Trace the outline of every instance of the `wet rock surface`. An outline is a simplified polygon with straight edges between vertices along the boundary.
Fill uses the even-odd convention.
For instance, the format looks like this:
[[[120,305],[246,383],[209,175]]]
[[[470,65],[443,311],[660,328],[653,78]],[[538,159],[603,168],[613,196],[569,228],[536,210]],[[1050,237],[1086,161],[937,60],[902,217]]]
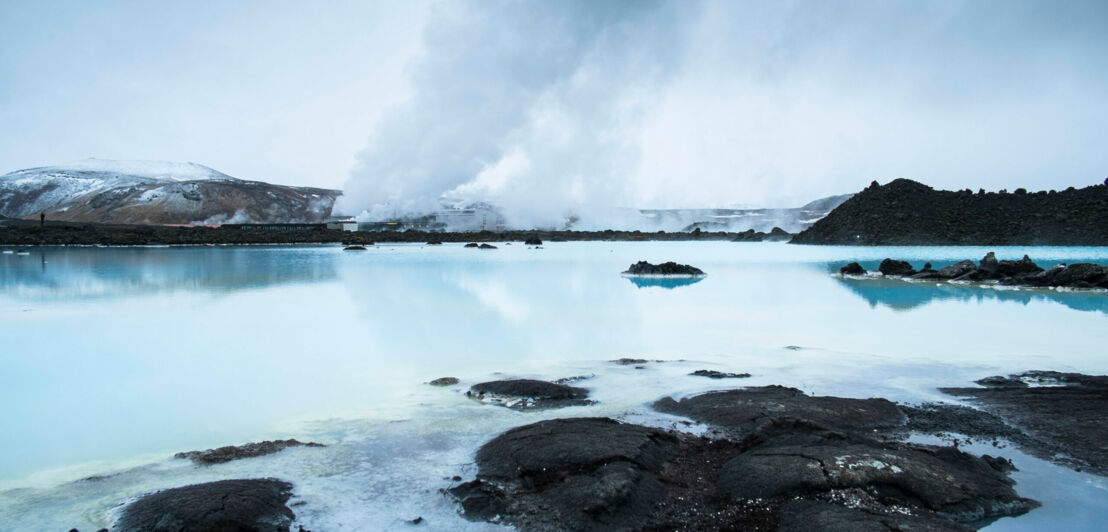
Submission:
[[[295,515],[286,504],[291,495],[292,484],[276,479],[235,479],[199,484],[165,490],[147,495],[126,507],[113,529],[120,532],[143,531],[189,532],[194,531],[225,531],[288,532]]]
[[[1025,254],[1021,260],[997,260],[994,252],[990,252],[977,263],[967,260],[936,270],[928,268],[916,273],[909,263],[886,258],[881,263],[879,269],[886,277],[925,280],[993,283],[1007,286],[1085,288],[1108,288],[1108,266],[1088,263],[1061,264],[1045,269],[1036,264]],[[840,268],[840,275],[860,275],[857,271],[861,266],[856,263],[851,263]]]
[[[840,268],[839,273],[843,275],[864,275],[866,272],[866,270],[856,262],[852,262]]]
[[[712,370],[697,370],[689,374],[693,376],[700,376],[714,379],[735,378],[748,378],[752,375],[748,373],[731,373]]]
[[[1108,476],[1108,397],[1108,376],[1096,376],[1048,371],[1030,371],[1010,376],[995,376],[976,381],[984,387],[942,388],[943,393],[967,399],[990,414],[1003,420],[1009,427],[1010,433],[999,435],[1009,439],[1031,454],[1078,470]],[[948,428],[971,436],[988,437],[990,433],[981,431],[980,424],[971,423]],[[996,425],[984,425],[994,432]]]
[[[276,453],[290,447],[304,446],[309,447],[325,447],[325,445],[313,442],[301,442],[295,439],[277,440],[250,443],[238,446],[228,446],[200,451],[178,452],[173,457],[180,459],[188,459],[199,465],[210,465],[224,463],[240,459],[261,456]]]
[[[698,268],[689,265],[679,264],[671,261],[658,264],[654,264],[644,261],[639,261],[629,267],[627,271],[621,272],[625,275],[663,275],[686,276],[702,276],[706,274]]]
[[[595,402],[588,399],[588,390],[563,384],[531,379],[512,379],[479,383],[471,387],[466,395],[479,400],[515,409],[541,409],[588,405]]]
[[[759,426],[771,422],[792,419],[801,419],[839,430],[861,430],[890,429],[904,424],[905,416],[895,403],[881,398],[859,399],[832,397],[809,396],[794,388],[773,385],[707,393],[677,401],[669,397],[662,398],[654,403],[654,408],[662,412],[688,417],[696,421],[714,426],[732,435],[740,437],[753,431]]]
[[[486,443],[477,453],[477,479],[450,489],[469,519],[502,522],[526,530],[968,530],[1002,516],[1019,515],[1037,506],[1036,502],[1018,496],[1008,475],[1013,465],[1001,458],[971,456],[954,448],[879,441],[872,436],[905,423],[906,415],[894,404],[886,400],[809,397],[792,388],[772,386],[710,393],[677,401],[666,397],[654,403],[657,410],[682,415],[717,427],[726,437],[711,438],[618,422],[605,418],[576,418],[544,421],[513,429]]]
[[[457,384],[460,382],[458,378],[452,377],[440,377],[428,382],[429,385],[441,387],[449,386]]]

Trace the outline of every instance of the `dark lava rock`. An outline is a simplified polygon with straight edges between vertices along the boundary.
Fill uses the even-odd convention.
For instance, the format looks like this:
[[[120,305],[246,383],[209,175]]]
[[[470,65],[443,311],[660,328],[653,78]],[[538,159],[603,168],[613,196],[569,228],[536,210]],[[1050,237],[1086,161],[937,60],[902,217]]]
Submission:
[[[269,532],[288,532],[295,515],[286,505],[291,495],[292,484],[276,479],[242,479],[220,481],[169,489],[144,496],[124,509],[121,517],[113,529],[119,532],[145,531],[210,531],[233,532],[246,531]]]
[[[852,262],[840,268],[839,273],[842,275],[864,275],[867,271],[856,262]]]
[[[764,238],[765,241],[787,241],[791,239],[793,235],[784,230],[779,227],[774,226],[771,230]]]
[[[790,419],[802,419],[840,430],[867,430],[892,428],[904,424],[905,417],[896,404],[881,398],[857,399],[821,396],[809,396],[794,388],[773,385],[735,390],[712,392],[676,401],[668,396],[653,403],[654,409],[667,413],[688,417],[696,421],[716,426],[737,435],[747,434],[759,426],[768,422]]]
[[[991,377],[985,381],[990,386],[983,388],[942,388],[943,393],[967,398],[975,405],[998,416],[1024,434],[1010,439],[1032,454],[1080,470],[1085,470],[1101,475],[1108,475],[1108,406],[1108,376],[1091,376],[1073,373],[1034,371],[1005,377]],[[966,432],[972,435],[973,427],[969,426]],[[1039,386],[1026,386],[1028,382]]]
[[[987,277],[993,277],[997,275],[999,267],[999,263],[995,255],[995,253],[990,251],[986,255],[980,262],[978,266],[978,270],[981,275]]]
[[[344,247],[344,251],[365,251],[368,249],[364,246],[360,245],[352,245]]]
[[[479,246],[479,244],[470,242],[472,243],[468,243],[463,247],[468,248],[478,248]]]
[[[1089,287],[1097,287],[1108,288],[1108,267],[1089,263],[1078,263],[1067,266],[1064,270],[1057,273],[1048,283],[1053,286],[1072,286],[1082,282]]]
[[[844,202],[827,215],[793,238],[792,243],[812,244],[869,245],[1108,245],[1108,187],[1099,185],[1050,193],[1042,192],[1019,194],[935,190],[916,181],[897,179],[883,186],[875,183]]]
[[[524,241],[525,246],[526,245],[531,246],[539,246],[543,245],[543,243],[541,239],[537,238],[529,238]]]
[[[908,505],[922,507],[954,521],[968,523],[1009,515],[1019,515],[1039,505],[1033,501],[1019,497],[1013,488],[1014,482],[989,462],[949,447],[936,447],[877,441],[860,435],[829,430],[803,421],[782,421],[767,426],[756,433],[757,443],[725,464],[720,471],[718,482],[721,492],[737,500],[766,499],[776,497],[788,497],[832,490],[857,489],[870,493],[879,501],[897,501],[891,506]]]
[[[627,365],[644,364],[650,362],[646,359],[632,358],[620,358],[620,359],[609,361],[621,365]]]
[[[623,274],[628,275],[671,275],[694,276],[702,276],[706,274],[701,270],[692,266],[680,264],[671,261],[656,265],[645,261],[639,261],[628,268]]]
[[[556,408],[594,404],[594,401],[588,400],[588,390],[581,388],[532,379],[514,379],[480,383],[472,386],[467,395],[476,399],[516,409]]]
[[[964,260],[952,265],[942,268],[937,272],[940,278],[947,279],[952,279],[962,277],[968,274],[976,273],[977,267],[971,260]]]
[[[479,249],[498,249],[497,246],[485,243],[481,243],[483,244],[480,244]]]
[[[714,370],[696,370],[689,375],[706,377],[714,379],[733,378],[748,378],[752,375],[748,373],[727,373]]]
[[[447,386],[454,385],[459,383],[459,379],[452,377],[443,377],[432,380],[428,383],[429,385],[442,387]]]
[[[634,529],[642,527],[655,504],[665,497],[666,488],[656,477],[677,445],[677,439],[657,429],[621,423],[605,418],[577,418],[544,421],[513,429],[486,443],[477,452],[478,479],[449,490],[459,500],[468,519],[487,520],[499,516],[523,530],[579,530]]]
[[[1038,503],[1017,496],[1004,468],[954,449],[881,442],[796,419],[768,419],[740,440],[712,439],[598,418],[548,420],[510,430],[482,446],[477,454],[478,478],[448,490],[462,506],[466,518],[509,524],[520,530],[771,530],[882,530],[874,526],[900,526],[904,530],[967,530],[955,521],[975,523],[1002,516],[1021,514]]]
[[[426,245],[441,245],[444,243],[441,241],[434,240],[426,242]]]
[[[276,453],[290,447],[304,446],[309,447],[325,447],[325,445],[312,442],[301,442],[295,439],[277,440],[250,443],[239,446],[228,446],[200,451],[179,452],[175,454],[174,458],[191,460],[198,465],[210,465],[229,462],[235,460],[260,456]]]
[[[1003,277],[1021,276],[1032,275],[1044,271],[1043,269],[1036,264],[1025,254],[1021,260],[1016,261],[1004,260],[1000,261],[997,265],[996,273]]]
[[[906,514],[894,509],[881,509],[880,505],[866,504],[862,501],[869,502],[873,498],[860,490],[844,491],[844,497],[849,497],[849,506],[827,502],[802,499],[795,499],[784,504],[781,508],[778,532],[881,532],[917,530],[931,532],[968,532],[975,529],[927,513]]]
[[[887,276],[907,276],[915,274],[916,272],[908,262],[895,260],[886,257],[880,264],[878,269],[883,274]]]

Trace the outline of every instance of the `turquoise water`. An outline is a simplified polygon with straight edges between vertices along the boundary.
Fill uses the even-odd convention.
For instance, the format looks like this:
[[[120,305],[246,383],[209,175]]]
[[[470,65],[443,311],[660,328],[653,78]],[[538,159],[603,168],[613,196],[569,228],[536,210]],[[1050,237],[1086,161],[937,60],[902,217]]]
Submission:
[[[835,248],[766,243],[588,243],[547,243],[542,250],[501,243],[496,251],[419,245],[377,246],[363,253],[343,252],[340,247],[35,248],[29,256],[0,254],[0,475],[0,530],[107,526],[122,502],[150,490],[206,480],[264,475],[288,479],[296,485],[299,521],[308,529],[389,529],[421,514],[430,529],[491,528],[462,521],[438,492],[454,474],[470,474],[473,451],[499,431],[547,417],[599,415],[663,425],[674,421],[646,408],[656,398],[736,385],[686,375],[698,368],[754,373],[743,385],[784,384],[813,393],[910,401],[947,400],[935,387],[967,384],[984,376],[1038,368],[1108,374],[1108,294],[986,288],[837,277],[837,267],[856,259],[869,269],[886,256],[939,267],[992,250],[1002,259],[1029,255],[1041,265],[1089,261],[1108,264],[1108,248]],[[1006,449],[1017,461],[1020,492],[1048,503],[1025,517],[1000,520],[989,529],[1096,528],[1108,507],[1105,479],[1066,470]],[[465,400],[462,390],[477,381],[514,376],[557,378],[593,374],[583,382],[600,404],[549,412],[518,413]],[[294,449],[276,455],[204,468],[171,457],[176,452],[287,436],[329,443],[326,449]],[[707,271],[703,280],[624,279],[618,273],[637,260],[685,262]],[[669,360],[639,370],[606,362],[621,357]],[[459,376],[463,384],[441,390],[422,383],[439,376]]]

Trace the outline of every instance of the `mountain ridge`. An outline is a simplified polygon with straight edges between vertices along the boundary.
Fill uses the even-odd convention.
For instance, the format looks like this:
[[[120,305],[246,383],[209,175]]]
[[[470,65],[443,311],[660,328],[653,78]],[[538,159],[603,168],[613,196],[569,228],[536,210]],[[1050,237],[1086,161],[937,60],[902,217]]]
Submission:
[[[874,182],[793,238],[791,243],[837,245],[1108,245],[1108,182],[1079,189],[1070,186],[1067,190],[1029,192],[1021,188],[1014,191],[984,192],[936,190],[929,186],[909,179],[896,179],[884,185]]]
[[[342,191],[308,187],[293,187],[239,179],[199,164],[158,161],[124,161],[89,159],[77,163],[22,169],[0,176],[0,215],[12,218],[36,218],[44,212],[50,220],[80,222],[146,224],[317,222],[331,216],[334,203]]]

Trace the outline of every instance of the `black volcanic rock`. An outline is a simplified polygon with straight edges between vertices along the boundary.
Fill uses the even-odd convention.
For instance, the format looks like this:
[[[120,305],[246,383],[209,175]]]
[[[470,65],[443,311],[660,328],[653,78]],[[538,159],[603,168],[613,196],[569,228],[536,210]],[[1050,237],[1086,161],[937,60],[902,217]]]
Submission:
[[[198,465],[209,465],[223,463],[235,460],[260,456],[276,453],[290,447],[304,446],[309,447],[326,447],[322,444],[311,442],[301,442],[295,439],[277,440],[250,443],[239,446],[228,446],[200,451],[179,452],[175,454],[174,458],[191,460]]]
[[[664,275],[687,276],[702,276],[706,274],[698,268],[689,265],[679,264],[671,261],[655,265],[645,261],[639,261],[629,267],[627,271],[621,272],[625,275]]]
[[[178,532],[225,531],[288,532],[295,515],[286,505],[291,495],[292,484],[276,479],[243,479],[239,480],[225,480],[169,489],[144,496],[124,509],[113,530],[121,532],[172,531]]]
[[[840,268],[839,273],[842,275],[864,275],[866,271],[858,262],[852,262]]]
[[[1048,371],[1030,371],[1006,377],[996,376],[977,381],[984,388],[942,388],[944,393],[970,399],[972,403],[1000,417],[1022,432],[1026,436],[1010,438],[1032,454],[1080,470],[1087,470],[1100,475],[1108,475],[1108,411],[1108,376],[1096,376]],[[1027,382],[1040,385],[1030,387]],[[972,434],[972,427],[966,433]]]
[[[485,243],[483,243],[478,246],[480,250],[481,249],[498,249],[497,246]]]
[[[541,239],[532,237],[525,240],[524,244],[530,246],[539,246],[543,245],[543,243]]]
[[[839,430],[870,430],[896,427],[904,424],[905,416],[895,403],[879,398],[865,399],[813,396],[809,396],[794,388],[773,385],[707,393],[677,401],[667,396],[653,403],[654,408],[662,412],[688,417],[696,421],[716,426],[738,435],[747,434],[761,424],[775,420],[801,419]]]
[[[463,247],[468,248],[478,248],[480,245],[476,243],[471,242],[464,245]]]
[[[470,397],[515,409],[530,409],[555,408],[593,404],[595,402],[588,399],[588,389],[531,379],[511,379],[474,384],[466,394]]]
[[[774,226],[771,230],[764,238],[765,241],[787,241],[791,239],[793,235],[784,230],[779,227]]]
[[[905,261],[900,261],[887,258],[880,263],[878,270],[885,275],[890,275],[907,276],[916,273],[909,263]]]
[[[938,277],[945,279],[952,279],[975,273],[978,267],[970,260],[964,260],[955,264],[942,268],[938,272]]]
[[[940,191],[911,180],[897,179],[883,186],[874,184],[850,198],[826,216],[793,238],[792,243],[847,245],[1108,245],[1108,185],[1098,185],[1049,193],[1041,192],[1018,194],[959,191]]]
[[[888,259],[883,260],[879,269],[887,276],[900,277],[915,280],[960,281],[976,281],[1010,286],[1087,288],[1108,288],[1108,266],[1086,263],[1073,264],[1069,266],[1058,265],[1045,270],[1036,264],[1025,254],[1021,260],[1008,260],[998,261],[994,253],[990,252],[976,265],[971,261],[965,260],[937,271],[930,269],[930,262],[921,272],[915,272],[907,262]],[[856,263],[851,263],[840,269],[840,273],[861,269]]]
[[[459,379],[455,377],[440,377],[428,382],[429,385],[440,387],[450,386],[459,383]]]
[[[462,506],[465,518],[508,524],[521,531],[599,530],[971,530],[968,526],[1004,516],[1019,515],[1039,504],[1018,496],[1007,474],[1013,470],[1009,461],[987,456],[979,458],[953,448],[878,441],[866,434],[904,418],[893,404],[880,399],[858,400],[830,397],[807,397],[787,387],[755,389],[740,402],[732,392],[705,394],[673,404],[696,404],[717,412],[710,418],[724,421],[728,430],[739,417],[745,420],[732,439],[703,437],[598,418],[554,419],[515,428],[492,439],[476,452],[477,478],[448,490]],[[834,429],[813,419],[832,420]]]

